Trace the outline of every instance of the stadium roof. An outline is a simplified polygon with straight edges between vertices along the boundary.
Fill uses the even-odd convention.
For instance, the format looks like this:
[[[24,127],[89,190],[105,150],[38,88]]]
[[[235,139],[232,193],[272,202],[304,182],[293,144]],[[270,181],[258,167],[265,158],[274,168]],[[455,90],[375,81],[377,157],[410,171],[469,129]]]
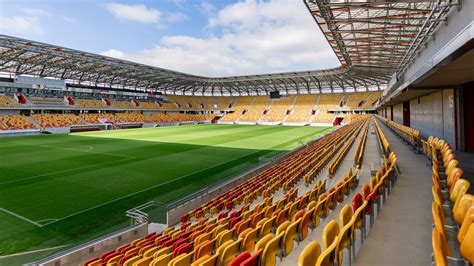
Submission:
[[[403,64],[407,64],[415,52],[425,39],[420,37],[426,27],[429,21],[436,21],[441,18],[432,14],[438,14],[442,7],[449,7],[448,0],[405,1],[400,2],[377,0],[362,1],[358,0],[306,0],[305,3],[332,47],[341,63],[341,67],[332,69],[323,70],[212,78],[189,74],[66,48],[4,35],[0,35],[0,72],[68,80],[72,83],[130,89],[139,91],[160,92],[168,94],[219,95],[244,95],[265,94],[277,90],[286,93],[311,93],[379,89],[387,83],[393,73]]]

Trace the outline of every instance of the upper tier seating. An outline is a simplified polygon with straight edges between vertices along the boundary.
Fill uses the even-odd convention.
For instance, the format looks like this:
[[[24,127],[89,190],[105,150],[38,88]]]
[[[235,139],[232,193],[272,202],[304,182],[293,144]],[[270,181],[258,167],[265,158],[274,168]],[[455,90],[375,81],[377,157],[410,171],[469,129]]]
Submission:
[[[138,108],[149,109],[159,109],[160,107],[157,103],[153,102],[140,102],[140,107]]]
[[[298,95],[296,101],[290,114],[286,120],[286,122],[309,122],[311,118],[313,110],[316,107],[317,99],[321,96],[317,95]]]
[[[294,95],[290,95],[290,96],[279,98],[281,99],[276,99],[272,100],[271,106],[270,109],[266,115],[261,119],[261,121],[268,122],[282,122],[287,115],[289,108],[291,108],[296,96]]]
[[[235,112],[226,114],[223,118],[220,119],[223,121],[232,121],[232,122],[236,120],[241,116],[244,111],[248,110],[255,99],[255,97],[249,96],[242,96],[244,97],[239,97],[235,100],[233,108]]]
[[[0,96],[0,106],[4,106],[11,107],[20,106],[20,104],[16,102],[15,102],[13,98],[9,96]]]
[[[105,106],[102,102],[101,100],[82,99],[81,99],[79,99],[77,100],[77,104],[79,107],[88,108],[96,108],[101,109],[99,108],[104,108]]]
[[[62,97],[60,98],[39,97],[38,97],[28,97],[28,101],[30,105],[35,106],[66,106],[66,103]]]
[[[255,122],[259,120],[264,116],[264,111],[270,106],[271,102],[270,98],[267,96],[257,96],[259,97],[255,97],[255,99],[251,105],[248,111],[244,114],[238,119],[239,121],[248,122]]]
[[[0,130],[13,130],[30,129],[34,129],[36,128],[34,124],[28,119],[28,117],[21,115],[0,115],[0,124],[2,129]]]
[[[112,101],[112,108],[122,108],[127,109],[138,108],[130,101]]]
[[[81,118],[73,114],[33,114],[32,116],[38,123],[42,128],[57,127],[66,127],[76,125],[81,125],[85,123],[81,120]]]

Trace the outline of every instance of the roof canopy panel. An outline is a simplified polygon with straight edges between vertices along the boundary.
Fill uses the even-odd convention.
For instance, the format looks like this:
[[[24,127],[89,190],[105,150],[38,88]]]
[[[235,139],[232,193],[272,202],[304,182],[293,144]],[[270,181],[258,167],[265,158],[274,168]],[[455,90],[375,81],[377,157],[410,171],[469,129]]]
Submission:
[[[444,19],[447,12],[456,0],[414,0],[400,1],[378,0],[305,0],[306,5],[341,62],[341,67],[332,69],[322,70],[212,78],[188,74],[128,61],[4,35],[0,35],[0,72],[10,73],[16,75],[30,75],[45,78],[53,78],[67,80],[71,83],[129,89],[150,92],[161,92],[165,94],[207,95],[260,95],[267,94],[271,91],[280,91],[285,94],[296,93],[310,93],[332,91],[361,91],[375,88],[380,89],[386,84],[394,73],[402,71],[434,30],[439,22]]]

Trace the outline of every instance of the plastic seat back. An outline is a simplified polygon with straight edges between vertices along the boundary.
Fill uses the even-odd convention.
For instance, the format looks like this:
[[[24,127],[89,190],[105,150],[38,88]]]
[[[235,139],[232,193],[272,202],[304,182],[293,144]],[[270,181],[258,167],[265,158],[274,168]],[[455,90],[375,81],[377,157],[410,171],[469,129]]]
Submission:
[[[264,236],[271,233],[271,231],[274,227],[274,223],[276,219],[276,217],[272,217],[263,223],[261,229],[260,227],[260,232],[259,236]]]
[[[217,266],[218,264],[218,256],[217,254],[215,255],[210,257],[206,260],[202,262],[199,266]]]
[[[354,225],[356,220],[356,216],[352,216],[351,220],[344,225],[341,229],[338,237],[339,241],[338,245],[336,249],[338,253],[338,261],[339,265],[343,265],[343,253],[344,249],[349,248],[351,248],[351,245],[354,234]]]
[[[268,242],[272,239],[273,239],[273,235],[272,234],[268,234],[258,240],[255,246],[255,251],[262,250],[264,249]]]
[[[455,221],[457,224],[461,224],[463,221],[466,214],[469,209],[474,207],[474,196],[469,194],[463,194],[456,202],[453,208],[453,217]]]
[[[235,241],[229,245],[223,250],[222,255],[220,259],[220,265],[229,265],[234,258],[239,254],[241,242],[242,240],[240,239],[236,241]]]
[[[346,205],[341,209],[340,213],[339,218],[340,216],[340,226],[343,227],[352,219],[353,213],[352,209],[350,205]]]
[[[323,246],[326,250],[334,241],[334,239],[338,237],[339,233],[339,226],[336,220],[331,220],[325,227],[323,231],[322,242],[323,240]]]
[[[309,210],[305,212],[298,227],[298,232],[302,240],[306,239],[307,235],[308,235],[309,227],[310,226],[313,213],[313,210]]]
[[[245,236],[242,240],[241,251],[244,251],[251,252],[254,250],[256,241],[257,241],[258,237],[258,233],[260,229],[260,228],[256,227],[258,228],[251,229]]]
[[[242,262],[243,262],[252,256],[251,255],[249,252],[244,252],[242,253],[236,257],[230,262],[229,266],[240,266]]]
[[[284,235],[283,236],[281,246],[281,250],[283,250],[284,256],[286,256],[292,252],[294,245],[294,241],[298,236],[298,231],[297,233],[298,226],[301,220],[301,218],[296,221],[290,224],[285,231]]]
[[[263,250],[262,256],[261,263],[262,266],[272,266],[276,265],[276,257],[280,250],[280,243],[282,240],[284,233],[285,232],[283,232],[271,239],[267,244]]]
[[[441,234],[435,229],[433,229],[432,234],[432,243],[433,255],[434,261],[436,266],[446,266],[448,265],[447,258],[447,254],[444,253],[445,248],[443,247],[444,243],[441,239]]]
[[[469,181],[468,181],[464,179],[458,179],[456,183],[455,183],[452,191],[450,194],[450,198],[451,202],[455,203],[458,197],[459,197],[465,194],[468,189],[469,189],[470,185]]]
[[[468,229],[466,234],[460,246],[460,252],[462,256],[472,264],[473,262],[474,264],[474,224],[471,224]]]
[[[260,249],[256,251],[250,257],[240,264],[240,266],[259,266],[259,265],[263,251],[263,249]]]
[[[433,201],[432,206],[432,212],[435,229],[439,234],[440,236],[440,240],[442,244],[443,250],[443,254],[445,254],[449,256],[452,256],[452,251],[448,244],[445,231],[444,229],[444,225],[441,218],[441,207]]]
[[[474,222],[474,207],[468,210],[466,214],[459,230],[457,236],[458,243],[462,243],[467,232],[469,228]]]
[[[168,254],[164,254],[160,256],[157,258],[155,258],[151,261],[150,266],[167,266],[169,262],[170,262],[172,258],[172,254],[170,253]]]
[[[336,249],[338,242],[338,237],[336,237],[330,245],[321,253],[316,262],[316,266],[333,266],[336,262]]]
[[[194,254],[191,252],[192,253],[188,253],[182,254],[176,257],[170,261],[169,266],[188,266],[192,264]]]
[[[316,262],[321,253],[321,248],[318,242],[316,241],[311,241],[304,249],[299,257],[298,262],[298,266],[312,266],[316,265]]]
[[[454,168],[451,172],[447,179],[447,185],[449,189],[450,187],[450,191],[453,186],[457,181],[457,180],[461,178],[463,174],[463,170],[460,168]]]

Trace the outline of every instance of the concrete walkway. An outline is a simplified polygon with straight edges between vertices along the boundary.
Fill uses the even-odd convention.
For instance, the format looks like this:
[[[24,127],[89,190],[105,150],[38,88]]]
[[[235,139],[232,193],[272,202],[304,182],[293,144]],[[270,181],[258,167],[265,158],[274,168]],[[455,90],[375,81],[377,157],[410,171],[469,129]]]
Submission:
[[[420,154],[416,154],[413,149],[384,124],[379,123],[390,144],[390,149],[396,153],[398,158],[397,163],[401,173],[390,195],[387,200],[362,246],[352,264],[357,265],[431,265],[431,238],[432,224],[431,205],[432,201],[431,188],[431,177],[432,173],[427,158]]]

